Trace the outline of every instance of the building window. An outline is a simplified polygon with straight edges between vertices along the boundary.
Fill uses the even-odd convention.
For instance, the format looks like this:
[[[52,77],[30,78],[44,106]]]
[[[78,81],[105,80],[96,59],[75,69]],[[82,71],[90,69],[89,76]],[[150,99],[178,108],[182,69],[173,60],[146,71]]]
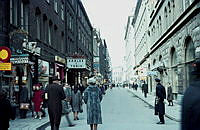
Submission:
[[[13,24],[13,0],[10,0],[10,24]]]
[[[64,36],[62,36],[61,39],[61,52],[64,53],[65,53],[65,49],[63,48],[65,48],[64,41]],[[61,35],[62,35],[62,34],[61,33]]]
[[[29,12],[28,5],[26,4],[24,4],[24,30],[28,32],[28,27],[29,29],[28,23],[29,25],[28,20],[29,22],[28,18],[28,14]]]
[[[40,15],[36,15],[36,23],[37,33],[37,37],[40,41],[41,37],[41,24]]]
[[[167,16],[168,18],[167,9],[165,6],[164,13],[166,22],[165,26],[166,30],[168,26],[168,21],[167,23],[168,19]]]
[[[13,24],[17,26],[18,22],[17,23],[18,19],[18,11],[17,7],[18,9],[17,5],[17,1],[12,0],[14,1],[13,2],[14,8],[12,13],[13,15]]]
[[[50,46],[52,41],[51,32],[51,26],[49,24],[48,29],[48,42]]]
[[[64,20],[64,4],[62,2],[61,9],[61,19]]]
[[[21,7],[20,5],[21,11],[21,16],[20,21],[21,25],[20,28],[23,29],[24,29],[24,5],[22,1],[21,3]]]
[[[46,44],[47,42],[47,21],[43,19],[43,40]]]
[[[80,26],[78,29],[78,39],[80,40],[81,39],[81,35]]]
[[[69,19],[69,29],[72,30],[72,16],[70,14]]]
[[[57,0],[54,0],[54,9],[57,14],[58,12],[58,4]]]
[[[162,25],[161,16],[159,16],[160,28],[160,34],[162,34]]]

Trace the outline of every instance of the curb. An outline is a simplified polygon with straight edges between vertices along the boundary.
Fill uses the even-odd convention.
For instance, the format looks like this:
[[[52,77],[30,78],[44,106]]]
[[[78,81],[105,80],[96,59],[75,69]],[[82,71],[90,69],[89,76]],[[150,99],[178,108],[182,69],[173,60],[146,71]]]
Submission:
[[[156,108],[154,106],[149,103],[145,100],[140,97],[134,93],[132,91],[128,90],[130,92],[135,96],[146,103],[147,104],[153,108]],[[181,122],[182,121],[178,120],[175,118],[166,113],[165,116],[166,117],[177,122]]]
[[[50,125],[50,121],[47,122],[35,129],[38,130],[45,130],[45,128],[46,128]]]

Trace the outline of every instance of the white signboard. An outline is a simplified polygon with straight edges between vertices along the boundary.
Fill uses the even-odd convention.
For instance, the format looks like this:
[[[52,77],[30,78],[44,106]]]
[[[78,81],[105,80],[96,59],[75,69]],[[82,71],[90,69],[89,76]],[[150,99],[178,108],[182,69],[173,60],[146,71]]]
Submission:
[[[80,58],[71,58],[67,59],[67,66],[70,70],[70,68],[73,69],[81,69],[86,68],[87,64],[86,66],[86,59]]]
[[[13,64],[28,64],[29,62],[29,57],[27,56],[18,56],[16,57],[12,57],[10,58],[10,62]]]

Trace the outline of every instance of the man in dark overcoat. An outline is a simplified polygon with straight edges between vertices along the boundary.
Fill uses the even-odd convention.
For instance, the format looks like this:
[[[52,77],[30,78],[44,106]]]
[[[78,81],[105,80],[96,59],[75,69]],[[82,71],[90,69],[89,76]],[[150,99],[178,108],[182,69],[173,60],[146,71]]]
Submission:
[[[51,130],[59,130],[60,120],[61,122],[62,110],[62,100],[64,100],[66,98],[63,88],[60,84],[60,81],[59,80],[55,75],[52,79],[53,83],[47,86],[46,89],[47,97],[46,95],[47,100],[48,110],[51,127]]]
[[[11,106],[11,104],[9,100],[7,98],[7,94],[6,90],[2,89],[0,89],[0,130],[8,130],[9,126],[9,123],[10,119],[14,120],[15,118],[15,114]]]
[[[23,103],[28,103],[29,101],[28,94],[28,90],[25,84],[23,82],[22,87],[20,91],[20,97],[19,98],[20,104]],[[20,109],[20,118],[26,118],[27,113],[28,109]]]
[[[193,65],[193,69],[194,69],[191,74],[193,75],[191,75],[193,78],[192,83],[190,85],[187,89],[184,94],[182,105],[182,109],[181,120],[182,121],[181,126],[181,130],[200,130],[200,61],[196,61]]]
[[[155,81],[157,82],[156,91],[156,97],[158,100],[156,104],[157,106],[156,108],[159,116],[160,122],[156,123],[159,124],[163,124],[165,123],[164,119],[165,109],[164,99],[166,99],[166,94],[165,87],[160,83],[160,79],[156,78]]]
[[[144,94],[145,99],[147,96],[148,90],[148,86],[145,82],[145,80],[142,86]]]

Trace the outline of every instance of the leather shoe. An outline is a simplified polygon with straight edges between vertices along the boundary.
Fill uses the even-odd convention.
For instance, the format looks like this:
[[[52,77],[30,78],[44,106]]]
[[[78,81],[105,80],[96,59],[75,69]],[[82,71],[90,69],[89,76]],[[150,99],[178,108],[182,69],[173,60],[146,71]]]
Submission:
[[[76,125],[74,124],[72,124],[67,126],[72,127]]]

